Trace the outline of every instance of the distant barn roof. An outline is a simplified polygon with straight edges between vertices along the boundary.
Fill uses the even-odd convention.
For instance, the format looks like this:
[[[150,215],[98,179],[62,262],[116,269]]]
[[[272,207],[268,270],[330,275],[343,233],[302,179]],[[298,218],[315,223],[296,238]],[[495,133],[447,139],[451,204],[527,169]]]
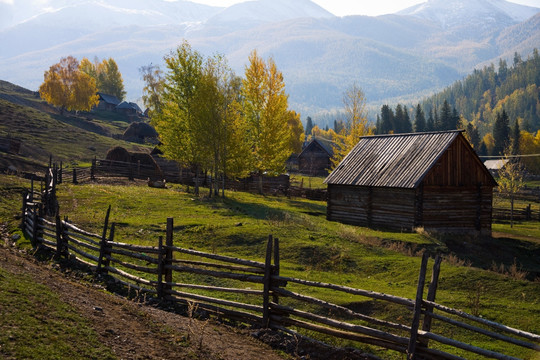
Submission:
[[[325,183],[329,184],[405,188],[417,188],[427,174],[462,131],[452,131],[419,133],[371,136],[362,137],[358,143],[331,174],[326,178]]]
[[[323,138],[314,137],[311,141],[307,144],[299,155],[300,157],[305,151],[309,151],[309,149],[314,143],[319,144],[320,147],[326,152],[327,152],[330,157],[333,156],[333,152],[334,152],[331,141]]]
[[[115,96],[99,92],[97,93],[101,100],[102,100],[107,103],[115,105],[117,105],[122,102]]]

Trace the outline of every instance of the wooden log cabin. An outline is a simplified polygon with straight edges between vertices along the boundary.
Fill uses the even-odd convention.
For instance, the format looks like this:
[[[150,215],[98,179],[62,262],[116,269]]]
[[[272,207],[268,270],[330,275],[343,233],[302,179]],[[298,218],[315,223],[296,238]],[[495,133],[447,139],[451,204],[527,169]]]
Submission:
[[[417,228],[444,233],[469,233],[479,235],[491,235],[493,187],[498,185],[463,135],[461,131],[451,131],[374,136],[363,137],[351,151],[325,180],[328,190],[327,219],[334,221],[363,226],[409,231],[413,231]]]
[[[305,147],[298,156],[298,169],[300,173],[311,175],[320,175],[327,176],[330,168],[331,168],[331,158],[333,155],[333,149],[331,143],[327,140],[319,138],[313,138]]]

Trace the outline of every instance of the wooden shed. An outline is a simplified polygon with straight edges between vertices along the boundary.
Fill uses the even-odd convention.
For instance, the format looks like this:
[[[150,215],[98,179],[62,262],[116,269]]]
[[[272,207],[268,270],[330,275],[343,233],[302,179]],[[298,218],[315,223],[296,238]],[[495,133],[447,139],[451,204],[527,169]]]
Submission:
[[[417,228],[423,228],[428,231],[451,233],[471,233],[485,235],[491,235],[492,207],[492,189],[497,185],[494,179],[460,131],[437,132],[373,136],[363,137],[324,182],[328,185],[328,195],[327,218],[334,221],[365,226],[411,231]]]
[[[331,142],[327,140],[319,138],[313,138],[304,148],[298,156],[298,169],[300,173],[311,175],[327,175],[331,166],[331,158],[333,155],[333,150]]]

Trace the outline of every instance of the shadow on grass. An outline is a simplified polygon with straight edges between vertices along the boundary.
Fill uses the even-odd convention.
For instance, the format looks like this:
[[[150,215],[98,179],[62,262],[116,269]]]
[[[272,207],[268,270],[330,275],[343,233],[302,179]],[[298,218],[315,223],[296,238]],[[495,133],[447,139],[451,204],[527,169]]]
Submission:
[[[451,237],[444,239],[444,242],[450,251],[456,254],[459,258],[470,261],[472,266],[487,269],[504,266],[507,269],[516,264],[520,270],[528,273],[527,279],[533,280],[540,276],[540,264],[537,259],[540,258],[540,244],[514,238],[504,237],[465,238]]]

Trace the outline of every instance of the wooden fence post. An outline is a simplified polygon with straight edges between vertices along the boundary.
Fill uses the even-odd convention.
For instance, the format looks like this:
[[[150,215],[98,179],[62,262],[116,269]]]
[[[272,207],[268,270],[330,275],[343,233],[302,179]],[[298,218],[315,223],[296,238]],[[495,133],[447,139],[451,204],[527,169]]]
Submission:
[[[275,237],[274,242],[274,264],[273,275],[278,276],[279,276],[280,272],[280,265],[279,244],[279,239]],[[277,293],[273,291],[272,295],[274,303],[278,304],[279,302],[279,297]],[[277,286],[277,283],[271,283],[272,286]]]
[[[98,260],[97,269],[97,274],[101,273],[103,262],[103,258],[105,255],[105,249],[107,245],[107,241],[106,236],[109,218],[111,208],[110,204],[106,213],[103,230],[100,245],[100,252]]]
[[[158,261],[157,282],[157,295],[159,299],[163,299],[163,258],[164,254],[163,243],[163,237],[159,235],[158,246]]]
[[[26,216],[27,201],[28,195],[28,191],[26,190],[23,191],[22,204],[21,223],[21,229],[25,230]]]
[[[269,302],[271,282],[272,270],[272,266],[271,262],[272,258],[273,240],[272,235],[269,235],[266,251],[265,266],[265,271],[263,281],[263,307],[262,328],[269,328],[270,313]]]
[[[76,169],[74,166],[73,171],[73,178],[72,183],[74,184],[78,184],[77,175]]]
[[[34,190],[34,176],[36,175],[32,174],[31,181],[30,198],[29,197],[30,202],[33,202]]]
[[[63,232],[63,228],[59,213],[57,212],[55,217],[56,227],[56,240],[57,244],[56,253],[57,258],[62,258],[60,257],[64,254],[63,243],[63,237],[62,239]]]
[[[114,241],[115,229],[115,225],[114,221],[111,225],[111,226],[109,234],[109,239],[105,241],[104,253],[103,266],[102,273],[107,275],[108,271],[107,269],[110,265],[110,257],[112,254],[111,250],[112,248],[112,244],[110,244]]]
[[[433,302],[435,302],[436,293],[437,289],[440,270],[440,266],[442,259],[439,255],[437,255],[433,266],[431,279],[430,284],[428,289],[427,300]],[[433,312],[433,306],[426,306],[426,312],[422,326],[422,330],[428,332],[431,330],[431,324],[432,318],[427,312]],[[427,348],[429,341],[428,339],[422,339],[420,342],[421,346]]]
[[[428,254],[424,253],[422,257],[420,272],[418,282],[417,292],[413,312],[413,318],[411,328],[411,335],[409,341],[407,352],[407,360],[412,360],[416,359],[416,345],[421,314],[423,294],[428,258]]]
[[[173,252],[172,248],[173,244],[173,218],[167,218],[166,239],[165,259],[164,260],[163,267],[165,282],[162,287],[162,291],[164,295],[173,288],[169,283],[171,283],[173,279],[172,278],[172,269],[168,268],[168,266],[172,266],[173,256]]]
[[[92,161],[90,172],[90,176],[91,180],[95,180],[96,164],[96,159],[95,157]]]
[[[63,178],[62,179],[63,172],[62,167],[63,169],[63,163],[61,160],[60,165],[60,166],[58,170],[58,179],[57,184],[62,184]]]

